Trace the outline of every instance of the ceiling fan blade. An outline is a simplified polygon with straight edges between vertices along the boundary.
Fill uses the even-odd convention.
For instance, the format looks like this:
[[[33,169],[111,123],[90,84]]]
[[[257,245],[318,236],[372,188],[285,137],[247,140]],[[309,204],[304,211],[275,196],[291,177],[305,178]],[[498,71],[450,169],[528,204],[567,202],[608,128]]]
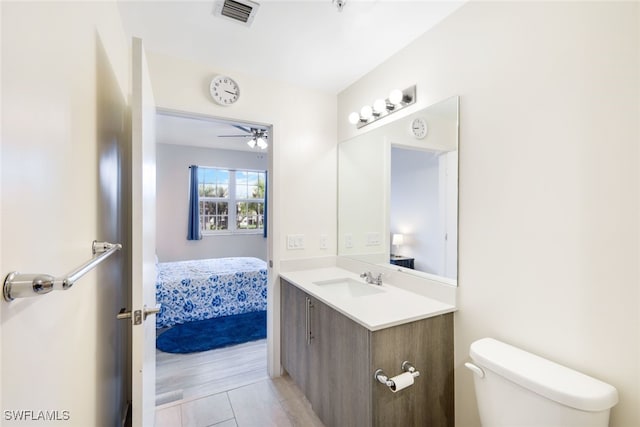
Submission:
[[[252,129],[247,128],[242,126],[233,124],[232,126],[249,134],[251,134],[252,133]]]
[[[218,135],[218,137],[235,137],[248,138],[252,136],[250,135]]]

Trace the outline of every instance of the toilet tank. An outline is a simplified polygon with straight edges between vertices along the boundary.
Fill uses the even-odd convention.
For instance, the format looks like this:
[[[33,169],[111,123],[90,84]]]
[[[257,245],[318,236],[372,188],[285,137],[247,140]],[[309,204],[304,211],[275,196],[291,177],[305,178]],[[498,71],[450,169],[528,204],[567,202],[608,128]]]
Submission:
[[[617,390],[611,385],[533,354],[491,338],[485,338],[471,344],[470,355],[473,363],[467,365],[475,373],[474,381],[480,417],[483,427],[608,427],[610,409],[618,402]]]

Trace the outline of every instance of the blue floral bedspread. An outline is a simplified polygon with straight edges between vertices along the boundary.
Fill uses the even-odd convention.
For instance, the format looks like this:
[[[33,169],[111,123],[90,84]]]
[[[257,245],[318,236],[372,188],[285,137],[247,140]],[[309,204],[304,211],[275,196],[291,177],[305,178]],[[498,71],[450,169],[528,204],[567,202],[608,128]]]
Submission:
[[[158,274],[156,284],[156,299],[161,305],[161,311],[156,317],[156,327],[161,328],[192,321],[256,311],[266,310],[267,302],[267,269],[266,262],[256,258],[242,257],[157,263]]]

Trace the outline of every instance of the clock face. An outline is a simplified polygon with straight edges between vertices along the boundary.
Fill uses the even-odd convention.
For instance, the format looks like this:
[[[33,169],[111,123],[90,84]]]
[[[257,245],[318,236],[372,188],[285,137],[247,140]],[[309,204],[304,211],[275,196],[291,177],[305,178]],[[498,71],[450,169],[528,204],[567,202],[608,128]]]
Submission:
[[[428,127],[425,119],[421,118],[415,118],[411,123],[411,134],[415,137],[421,139],[426,137],[428,131]]]
[[[214,101],[221,105],[230,105],[236,102],[240,95],[239,85],[232,79],[226,76],[217,76],[212,79],[210,86],[210,93]]]

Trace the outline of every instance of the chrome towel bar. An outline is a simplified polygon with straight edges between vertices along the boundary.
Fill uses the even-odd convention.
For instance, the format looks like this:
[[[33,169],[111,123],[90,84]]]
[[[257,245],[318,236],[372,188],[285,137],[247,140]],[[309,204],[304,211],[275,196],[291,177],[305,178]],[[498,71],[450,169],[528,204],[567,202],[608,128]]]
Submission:
[[[3,293],[5,301],[11,301],[17,298],[22,298],[46,294],[53,290],[67,290],[79,279],[115,252],[121,249],[122,245],[118,243],[98,242],[93,240],[92,247],[92,252],[94,257],[90,260],[66,275],[58,278],[47,274],[21,274],[15,271],[8,274],[5,279],[3,289]]]

